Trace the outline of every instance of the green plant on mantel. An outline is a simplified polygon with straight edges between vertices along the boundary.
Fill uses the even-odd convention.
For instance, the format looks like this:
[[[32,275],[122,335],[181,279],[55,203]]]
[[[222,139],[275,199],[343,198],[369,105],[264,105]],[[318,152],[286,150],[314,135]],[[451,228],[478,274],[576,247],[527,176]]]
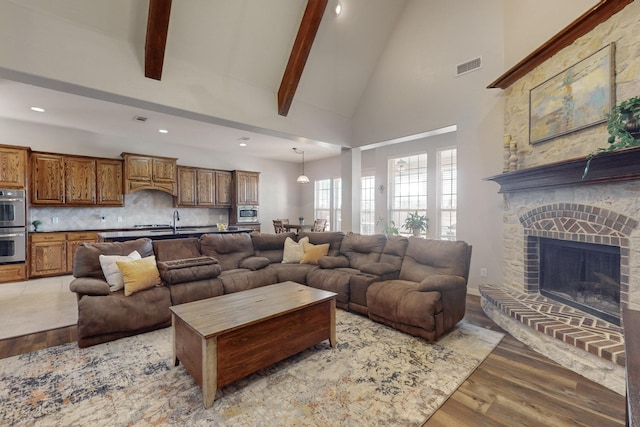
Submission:
[[[593,158],[600,153],[610,152],[640,146],[640,96],[636,96],[621,102],[620,104],[614,106],[607,117],[607,128],[609,135],[608,142],[609,146],[605,148],[598,148],[587,156],[587,162],[582,177],[583,181],[589,170],[590,164]]]
[[[422,231],[428,231],[428,219],[425,215],[421,215],[416,211],[413,213],[409,213],[402,227],[407,230],[412,231],[414,236],[419,236]]]

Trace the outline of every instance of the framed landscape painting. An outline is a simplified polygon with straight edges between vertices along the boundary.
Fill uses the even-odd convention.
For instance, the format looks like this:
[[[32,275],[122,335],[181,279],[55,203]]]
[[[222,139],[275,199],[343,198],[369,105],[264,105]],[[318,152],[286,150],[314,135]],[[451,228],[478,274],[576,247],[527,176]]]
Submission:
[[[612,43],[550,79],[530,90],[530,103],[529,140],[531,144],[537,143],[605,122],[612,106],[615,101],[613,80],[614,76],[614,44]]]

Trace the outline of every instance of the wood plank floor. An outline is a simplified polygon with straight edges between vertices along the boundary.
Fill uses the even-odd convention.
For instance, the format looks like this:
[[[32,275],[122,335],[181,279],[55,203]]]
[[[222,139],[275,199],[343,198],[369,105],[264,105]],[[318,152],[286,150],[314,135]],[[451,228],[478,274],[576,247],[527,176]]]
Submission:
[[[437,427],[468,426],[479,427],[552,426],[556,427],[571,426],[624,426],[625,402],[623,397],[559,365],[547,358],[531,350],[507,333],[504,339],[493,352],[426,423],[424,427]],[[0,341],[0,359],[78,340],[77,332],[74,326]],[[470,323],[493,330],[505,332],[482,312],[479,297],[471,295],[467,296],[467,312],[465,319]]]

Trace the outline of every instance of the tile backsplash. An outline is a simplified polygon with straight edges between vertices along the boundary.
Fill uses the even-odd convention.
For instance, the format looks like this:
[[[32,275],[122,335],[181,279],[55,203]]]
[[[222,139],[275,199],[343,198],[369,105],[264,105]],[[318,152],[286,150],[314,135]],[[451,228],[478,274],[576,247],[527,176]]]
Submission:
[[[173,197],[167,193],[151,190],[145,190],[125,195],[125,207],[41,207],[33,206],[29,208],[29,224],[36,219],[43,222],[43,231],[93,230],[129,228],[143,224],[171,224],[173,212],[177,209],[181,218],[177,226],[198,226],[213,225],[219,223],[229,223],[229,209],[187,208],[174,208],[173,203]],[[30,231],[34,228],[29,226]]]

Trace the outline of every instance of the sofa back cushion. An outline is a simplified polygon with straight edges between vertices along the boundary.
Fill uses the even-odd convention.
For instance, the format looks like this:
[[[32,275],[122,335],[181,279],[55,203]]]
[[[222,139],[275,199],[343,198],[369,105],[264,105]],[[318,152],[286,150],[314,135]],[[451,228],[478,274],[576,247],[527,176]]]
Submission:
[[[239,268],[240,261],[250,256],[254,256],[255,252],[253,248],[251,236],[247,233],[235,233],[231,234],[206,234],[200,237],[200,243],[202,255],[209,256],[217,259],[223,271]]]
[[[270,234],[260,234],[256,233],[251,235],[251,239],[256,256],[268,258],[271,263],[280,263],[283,259],[284,243],[287,237],[295,240],[295,233],[291,232],[290,233]]]
[[[471,247],[462,241],[447,241],[424,239],[409,237],[406,253],[401,268],[399,279],[417,282],[421,282],[424,278],[434,275],[453,275],[460,276],[467,280],[471,255]]]
[[[153,241],[153,247],[157,261],[169,261],[194,258],[198,258],[201,256],[200,249],[200,242],[199,238],[181,238],[177,239],[166,239]]]
[[[91,277],[105,279],[99,259],[99,255],[120,255],[125,256],[134,251],[138,252],[142,258],[153,255],[153,248],[151,239],[145,238],[141,238],[135,240],[123,242],[93,243],[86,243],[79,245],[76,251],[73,268],[73,277]]]
[[[300,232],[298,235],[298,241],[304,237],[309,237],[309,243],[316,245],[329,243],[329,247],[328,256],[338,256],[339,254],[341,243],[345,235],[343,232]]]
[[[350,268],[359,269],[364,265],[379,262],[381,254],[385,246],[386,240],[386,236],[382,234],[368,235],[363,235],[356,233],[349,233],[343,238],[340,248],[340,254],[348,258],[350,263]]]
[[[396,267],[398,271],[400,270],[406,251],[408,243],[408,238],[401,236],[391,236],[387,238],[382,254],[380,257],[380,262],[390,264]]]

